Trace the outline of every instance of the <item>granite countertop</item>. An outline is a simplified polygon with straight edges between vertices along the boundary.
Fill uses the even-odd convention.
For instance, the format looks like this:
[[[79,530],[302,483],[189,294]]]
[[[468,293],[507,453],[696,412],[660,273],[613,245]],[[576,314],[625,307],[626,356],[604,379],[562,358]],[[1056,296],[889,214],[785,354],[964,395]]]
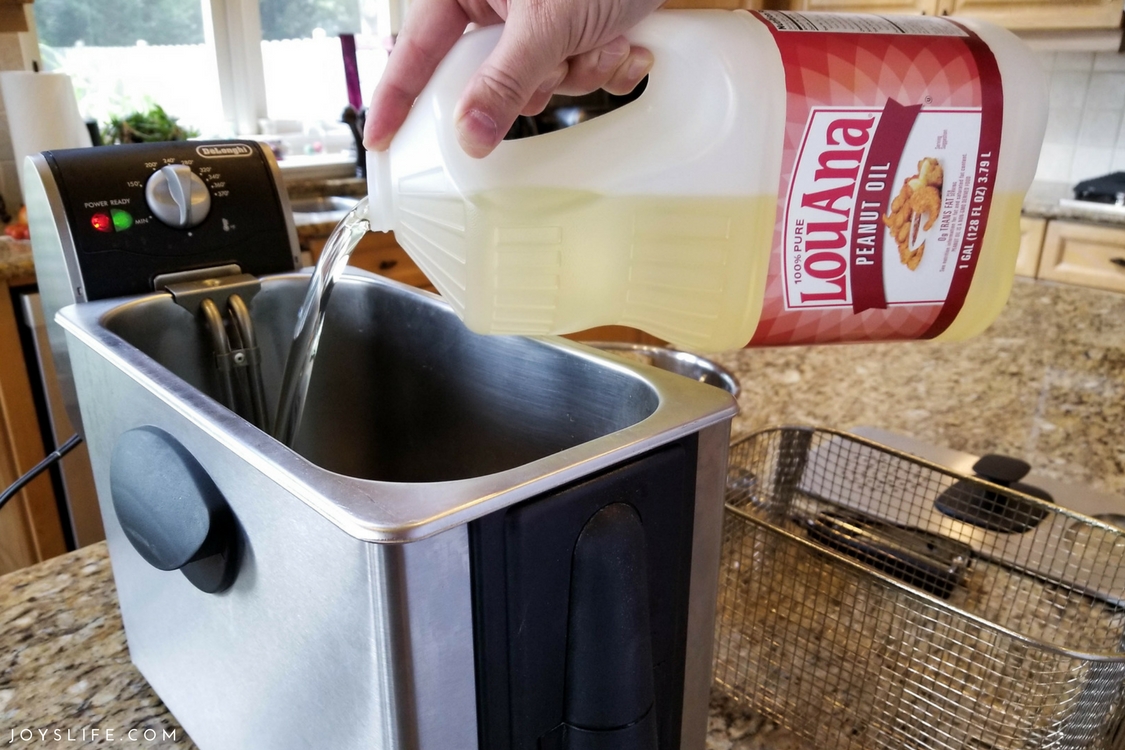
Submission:
[[[1078,205],[1071,204],[1063,205],[1059,201],[1074,198],[1073,185],[1069,183],[1047,182],[1034,182],[1023,202],[1023,215],[1028,217],[1096,223],[1110,226],[1125,227],[1125,207],[1111,207],[1085,202]]]
[[[195,747],[129,661],[106,546],[102,542],[0,578],[0,747],[85,748],[105,746],[108,731],[115,746],[126,748],[190,748]],[[25,730],[33,731],[31,742],[19,735]],[[128,741],[133,730],[137,741]]]
[[[1017,278],[1008,306],[986,334],[966,342],[883,344],[734,351],[713,357],[738,375],[743,389],[733,429],[735,438],[767,426],[789,423],[839,427],[872,425],[973,454],[1000,452],[1029,460],[1038,473],[1120,495],[1125,508],[1125,352],[1125,295]],[[188,748],[195,747],[129,661],[105,547],[100,543],[0,579],[0,747],[101,748],[110,729],[117,747]],[[714,693],[706,750],[807,750],[794,736]],[[1034,186],[1025,205],[1026,216],[1114,223],[1113,218],[1058,206],[1058,198],[1069,196],[1070,186],[1045,183]],[[28,277],[33,272],[29,243],[0,239],[0,278]],[[362,195],[366,187],[360,179],[288,184],[293,199],[333,195]],[[23,744],[17,735],[21,729],[46,730],[48,738]],[[329,222],[303,224],[302,236],[328,233]]]
[[[1022,212],[1030,217],[1084,221],[1125,226],[1125,209],[1106,211],[1095,204],[1075,206],[1060,206],[1060,200],[1074,198],[1072,183],[1036,181],[1032,184],[1025,198]],[[291,200],[329,196],[364,197],[367,193],[367,182],[360,178],[351,177],[327,180],[290,180],[285,183]]]
[[[1034,182],[1027,193],[1023,206],[1023,214],[1030,217],[1092,222],[1125,227],[1125,208],[1107,210],[1094,204],[1073,206],[1060,204],[1060,200],[1073,198],[1073,184],[1057,182]],[[286,186],[291,200],[329,196],[364,197],[367,193],[367,182],[359,178],[341,178],[328,180],[287,181]],[[320,231],[326,227],[317,227]]]
[[[0,732],[0,747],[79,749],[105,747],[188,750],[196,747],[130,661],[104,541],[0,578]],[[713,695],[706,750],[809,750],[786,731],[735,704],[716,691]]]
[[[342,178],[329,180],[287,181],[286,186],[290,201],[297,201],[315,198],[339,196],[361,199],[367,194],[367,182],[359,178]],[[344,211],[310,213],[293,213],[299,240],[327,237],[345,215]]]
[[[16,278],[31,278],[34,273],[31,246],[30,242],[25,240],[14,240],[6,236],[0,235],[0,279],[6,280]]]
[[[344,196],[361,197],[367,194],[367,181],[357,177],[345,177],[347,178],[307,180],[286,180],[285,185],[289,197],[294,200],[306,198],[332,196]]]
[[[920,342],[742,350],[714,357],[738,376],[742,385],[741,412],[732,426],[736,436],[768,426],[788,423],[848,428],[863,425],[876,426],[970,454],[1001,453],[1030,461],[1037,473],[1122,496],[1125,513],[1125,377],[1125,295],[1017,277],[1008,304],[992,327],[979,337],[962,342]]]
[[[1059,204],[1059,199],[1073,197],[1072,188],[1068,183],[1033,183],[1024,203],[1023,214],[1028,217],[1093,222],[1111,226],[1125,226],[1125,209],[1114,212],[1085,207],[1067,207]],[[292,180],[285,182],[290,199],[294,201],[329,196],[363,197],[367,190],[366,182],[358,177],[332,179]],[[0,239],[0,278],[30,277],[33,272],[29,243],[14,241],[4,237]],[[342,211],[296,215],[298,238],[303,241],[327,237],[343,215]]]

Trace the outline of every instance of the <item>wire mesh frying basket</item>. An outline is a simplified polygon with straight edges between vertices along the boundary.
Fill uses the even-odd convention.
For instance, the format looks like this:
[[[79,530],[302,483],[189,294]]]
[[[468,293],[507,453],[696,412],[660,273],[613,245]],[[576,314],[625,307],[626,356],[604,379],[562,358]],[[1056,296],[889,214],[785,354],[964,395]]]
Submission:
[[[1116,528],[1000,486],[957,475],[941,467],[843,432],[784,426],[761,431],[731,445],[716,644],[716,680],[725,691],[823,749],[985,749],[1108,748],[1117,746],[1125,667],[1125,533]]]

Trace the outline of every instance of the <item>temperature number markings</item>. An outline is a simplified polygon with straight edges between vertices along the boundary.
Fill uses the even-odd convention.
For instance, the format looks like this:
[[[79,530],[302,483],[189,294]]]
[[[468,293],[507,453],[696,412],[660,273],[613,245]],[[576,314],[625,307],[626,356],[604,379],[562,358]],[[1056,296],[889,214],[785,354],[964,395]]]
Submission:
[[[219,172],[212,172],[210,167],[201,167],[199,171],[208,173],[204,179],[212,191],[212,195],[217,198],[225,197],[229,196],[229,189],[225,189],[226,183]]]

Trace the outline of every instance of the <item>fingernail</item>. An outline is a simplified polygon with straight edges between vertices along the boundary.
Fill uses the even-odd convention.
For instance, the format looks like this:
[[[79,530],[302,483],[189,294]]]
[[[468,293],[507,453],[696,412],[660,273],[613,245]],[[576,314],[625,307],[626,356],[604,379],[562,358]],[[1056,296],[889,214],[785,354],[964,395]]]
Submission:
[[[472,109],[463,113],[457,122],[458,136],[463,149],[471,156],[484,156],[493,149],[500,139],[499,130],[496,123],[491,117],[477,109]]]
[[[365,139],[363,143],[366,150],[371,151],[384,151],[388,149],[390,144],[390,138],[385,138],[378,140],[373,140]]]
[[[598,70],[602,72],[607,72],[616,68],[620,63],[623,57],[628,54],[630,50],[630,46],[627,40],[622,37],[618,38],[605,45],[600,52],[597,65]]]
[[[638,80],[642,78],[650,71],[654,61],[650,58],[638,57],[630,62],[627,71],[627,78]]]

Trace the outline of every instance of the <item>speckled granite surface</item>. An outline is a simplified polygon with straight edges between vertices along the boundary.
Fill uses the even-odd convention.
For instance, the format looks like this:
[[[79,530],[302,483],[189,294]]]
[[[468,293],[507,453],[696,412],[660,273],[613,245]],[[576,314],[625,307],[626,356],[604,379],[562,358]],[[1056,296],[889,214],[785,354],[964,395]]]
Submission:
[[[32,276],[34,272],[32,257],[31,244],[27,241],[17,241],[5,236],[0,236],[0,279],[27,278]]]
[[[354,177],[343,178],[324,180],[286,180],[285,187],[290,198],[294,200],[306,198],[330,196],[334,195],[360,197],[367,194],[367,184],[365,180]]]
[[[1031,187],[1024,201],[1023,211],[1025,215],[1043,218],[1096,222],[1117,225],[1125,225],[1125,210],[1110,212],[1087,206],[1068,207],[1059,205],[1059,200],[1073,198],[1073,185],[1069,183],[1047,182],[1035,182]],[[362,197],[367,191],[366,181],[358,178],[341,178],[329,180],[294,180],[286,182],[286,188],[292,200],[307,198],[337,195],[343,196]]]
[[[1002,452],[1028,459],[1041,473],[1122,495],[1125,508],[1125,295],[1019,279],[999,320],[986,334],[968,342],[877,345],[737,351],[714,357],[740,376],[742,413],[733,425],[737,436],[771,424],[797,423],[843,427],[873,425],[971,453]],[[106,732],[112,730],[116,747],[192,748],[190,741],[129,662],[104,545],[97,545],[0,579],[0,747],[102,748]],[[807,747],[770,723],[714,695],[706,750],[787,750]],[[23,729],[46,730],[47,740],[23,741],[17,734]]]
[[[185,749],[195,747],[129,661],[105,544],[101,543],[0,578],[0,748],[87,748],[104,747]]]
[[[287,181],[286,188],[291,202],[296,202],[325,197],[338,196],[361,198],[367,194],[367,181],[357,178],[343,178],[331,180]],[[303,242],[309,239],[325,238],[329,235],[343,216],[344,212],[305,213],[295,213],[294,218],[299,239]]]
[[[844,428],[873,425],[972,454],[997,452],[1024,458],[1039,472],[1056,479],[1089,485],[1125,497],[1125,295],[1017,278],[1008,304],[995,324],[982,336],[963,342],[921,342],[737,351],[714,358],[738,374],[743,390],[734,432],[745,433],[774,424],[793,423]]]
[[[741,351],[715,357],[738,374],[744,387],[734,431],[740,435],[763,426],[789,422],[843,427],[871,424],[972,453],[998,451],[1028,458],[1040,472],[1125,495],[1125,296],[1072,287],[1020,280],[1002,317],[985,335],[964,343],[922,343]],[[128,660],[104,545],[95,546],[0,579],[0,734],[0,747],[20,728],[113,730],[118,737],[132,728],[175,732],[175,740],[140,740],[126,747],[193,747]],[[803,747],[793,736],[716,695],[713,699],[707,750],[778,750]],[[57,747],[97,747],[98,740],[64,740]]]
[[[106,747],[188,750],[196,747],[129,660],[105,543],[100,543],[0,578],[0,748],[102,748]],[[789,733],[714,694],[706,750],[805,750]]]
[[[1073,186],[1068,183],[1037,182],[1033,184],[1026,197],[1023,206],[1023,214],[1029,217],[1098,223],[1110,226],[1125,226],[1125,208],[1113,209],[1100,208],[1093,204],[1079,205],[1061,205],[1059,199],[1074,199]]]

